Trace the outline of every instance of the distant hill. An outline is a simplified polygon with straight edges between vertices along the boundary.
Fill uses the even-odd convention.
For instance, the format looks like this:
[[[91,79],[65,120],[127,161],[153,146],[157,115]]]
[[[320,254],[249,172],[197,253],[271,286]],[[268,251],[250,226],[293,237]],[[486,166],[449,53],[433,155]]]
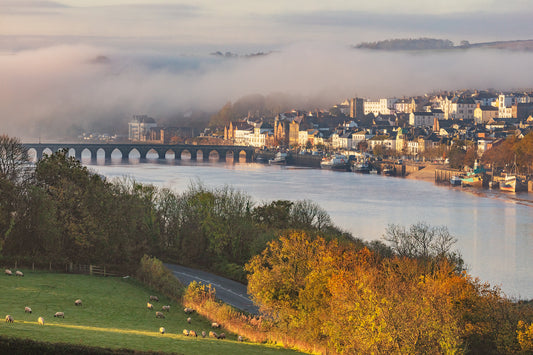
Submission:
[[[391,51],[403,51],[438,50],[449,50],[475,48],[490,48],[512,50],[533,51],[533,40],[522,40],[502,41],[475,43],[471,43],[467,41],[463,41],[458,45],[454,45],[453,42],[447,39],[419,38],[417,39],[391,39],[374,42],[363,42],[353,47],[356,48]]]

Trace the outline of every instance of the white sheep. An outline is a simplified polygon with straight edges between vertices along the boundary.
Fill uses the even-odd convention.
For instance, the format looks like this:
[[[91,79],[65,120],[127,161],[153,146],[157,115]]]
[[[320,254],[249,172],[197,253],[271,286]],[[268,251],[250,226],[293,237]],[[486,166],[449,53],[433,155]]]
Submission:
[[[147,308],[151,310],[153,310],[153,305],[152,304],[148,302],[147,304]]]
[[[5,320],[6,323],[12,323],[14,322],[14,318],[10,315],[6,315]]]
[[[64,312],[57,312],[54,314],[54,317],[60,318],[58,317],[64,318]]]
[[[44,325],[44,318],[42,317],[38,317],[38,324],[40,325]]]
[[[243,337],[239,335],[237,339],[238,342],[243,342]]]
[[[166,330],[164,327],[160,327],[159,330],[159,331],[161,334],[165,334]]]
[[[204,339],[206,336],[206,332],[204,331],[203,330],[201,334]]]
[[[197,333],[193,330],[190,330],[189,332],[189,336],[193,337],[197,337]]]
[[[16,276],[19,276],[23,277],[25,275],[20,271],[18,269],[15,273]]]
[[[182,335],[189,336],[189,331],[186,329],[184,329],[182,333],[184,334]]]
[[[5,274],[9,276],[12,276],[12,271],[8,269],[5,269]]]
[[[32,309],[31,308],[26,306],[25,309],[25,313],[30,313],[31,314],[32,313]]]
[[[187,307],[185,309],[184,307],[184,312],[188,314],[192,313],[195,311],[191,308]]]
[[[163,306],[162,307],[162,311],[165,311],[169,312],[170,308],[170,305],[165,305]]]
[[[150,295],[149,298],[150,301],[155,301],[159,302],[159,298],[156,296]]]
[[[164,314],[162,312],[156,311],[156,313],[155,317],[158,318],[165,318]]]
[[[212,331],[209,332],[209,337],[216,338],[218,337],[217,333],[216,333]]]
[[[187,321],[190,325],[191,322],[191,318],[189,317],[188,316]]]
[[[76,301],[75,299],[75,306],[82,306],[82,301],[81,299],[77,299]]]
[[[211,325],[212,328],[220,328],[220,324],[219,324],[215,322],[214,321]]]
[[[220,333],[222,334],[218,335],[217,339],[225,339],[226,337],[225,333]]]

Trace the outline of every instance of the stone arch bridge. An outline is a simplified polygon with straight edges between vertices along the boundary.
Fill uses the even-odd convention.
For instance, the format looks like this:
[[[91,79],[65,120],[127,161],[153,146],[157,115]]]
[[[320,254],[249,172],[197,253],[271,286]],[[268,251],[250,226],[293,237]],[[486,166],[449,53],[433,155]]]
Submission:
[[[226,161],[227,154],[232,154],[237,160],[241,153],[245,153],[247,162],[253,161],[255,149],[253,147],[241,146],[196,145],[178,144],[161,144],[139,143],[22,143],[28,150],[35,149],[35,156],[37,160],[41,159],[44,153],[49,151],[53,153],[64,148],[68,153],[74,151],[74,155],[76,159],[81,160],[82,153],[88,151],[91,155],[91,159],[96,159],[99,152],[103,151],[105,155],[105,159],[110,159],[113,152],[117,151],[121,153],[123,159],[128,159],[130,155],[133,151],[137,151],[140,155],[140,159],[146,159],[148,153],[157,153],[159,159],[165,159],[167,153],[174,153],[175,160],[180,160],[183,153],[189,152],[191,160],[198,160],[199,154],[205,161],[209,160],[210,153],[217,152],[219,161]]]

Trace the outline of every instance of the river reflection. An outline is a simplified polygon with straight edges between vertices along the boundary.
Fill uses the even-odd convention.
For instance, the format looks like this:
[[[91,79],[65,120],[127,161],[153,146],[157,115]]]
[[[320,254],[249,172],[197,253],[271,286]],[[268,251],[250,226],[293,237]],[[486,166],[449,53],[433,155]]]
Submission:
[[[262,165],[255,163],[232,163],[179,161],[165,162],[153,161],[139,164],[120,161],[101,161],[95,165],[85,161],[92,169],[109,178],[128,176],[140,182],[169,188],[177,192],[184,192],[193,181],[200,181],[208,187],[219,187],[227,185],[246,192],[257,202],[285,199],[291,200],[310,199],[327,210],[336,225],[365,240],[380,239],[389,223],[408,225],[421,221],[434,225],[445,225],[458,239],[457,247],[463,256],[471,274],[494,285],[500,285],[508,296],[533,299],[533,242],[533,199],[530,194],[507,195],[499,192],[468,190],[446,186],[438,186],[429,182],[382,176],[347,173],[316,169]]]

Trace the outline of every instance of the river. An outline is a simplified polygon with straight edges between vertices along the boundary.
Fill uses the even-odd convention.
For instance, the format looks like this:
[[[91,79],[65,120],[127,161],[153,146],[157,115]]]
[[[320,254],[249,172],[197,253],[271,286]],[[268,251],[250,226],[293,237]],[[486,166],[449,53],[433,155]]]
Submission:
[[[317,203],[328,212],[337,226],[364,240],[380,239],[389,223],[407,225],[424,222],[434,226],[445,225],[458,240],[456,247],[463,256],[470,274],[501,288],[510,297],[533,300],[533,215],[533,197],[527,193],[512,195],[498,192],[467,190],[422,181],[376,175],[367,175],[316,169],[266,165],[255,163],[245,163],[193,162],[184,160],[175,162],[156,161],[142,162],[84,162],[92,170],[111,179],[126,176],[134,178],[138,182],[169,188],[177,192],[184,192],[192,182],[198,181],[211,188],[229,186],[247,193],[258,203],[280,199],[296,200],[309,199]]]

